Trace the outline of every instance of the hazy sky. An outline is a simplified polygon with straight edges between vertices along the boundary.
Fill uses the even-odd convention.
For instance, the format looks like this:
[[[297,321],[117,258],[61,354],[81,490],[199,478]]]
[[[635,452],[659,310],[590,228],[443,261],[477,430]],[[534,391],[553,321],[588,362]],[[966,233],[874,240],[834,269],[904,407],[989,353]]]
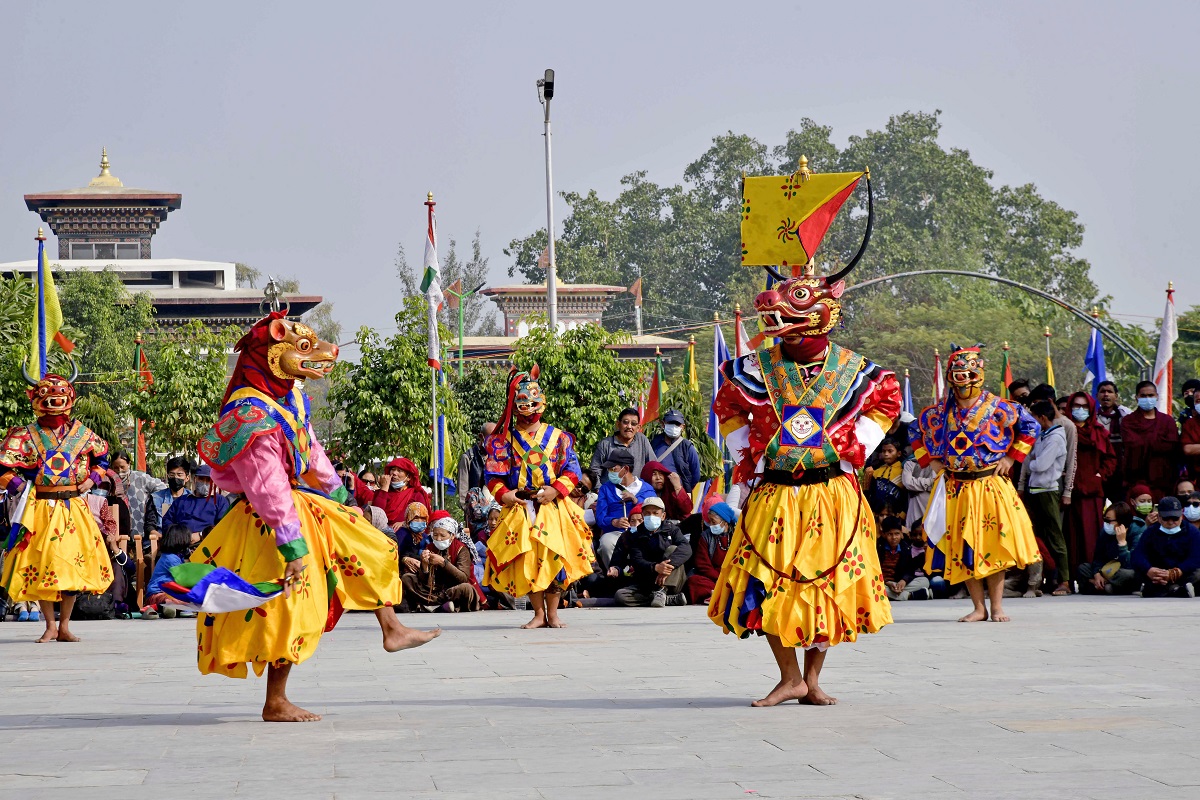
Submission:
[[[640,168],[662,183],[674,183],[714,135],[733,128],[775,145],[805,115],[833,127],[836,141],[885,125],[889,115],[908,110],[943,110],[943,145],[965,148],[1003,184],[1034,182],[1045,196],[1079,213],[1095,280],[1128,322],[1161,314],[1166,282],[1175,279],[1181,308],[1200,302],[1188,239],[1200,212],[1193,171],[1200,50],[1193,42],[1200,10],[1198,3],[1056,3],[866,2],[827,4],[705,2],[505,3],[116,3],[60,2],[0,4],[0,261],[31,258],[39,219],[22,204],[23,193],[82,186],[95,174],[102,144],[124,185],[181,192],[185,200],[155,236],[155,256],[246,262],[265,272],[297,276],[304,290],[326,296],[349,335],[360,323],[388,329],[403,292],[392,267],[398,241],[420,259],[426,191],[438,199],[440,235],[466,241],[479,227],[496,282],[507,281],[503,246],[545,224],[541,118],[534,82],[549,65],[559,77],[553,110],[556,188],[617,193],[619,177]]]

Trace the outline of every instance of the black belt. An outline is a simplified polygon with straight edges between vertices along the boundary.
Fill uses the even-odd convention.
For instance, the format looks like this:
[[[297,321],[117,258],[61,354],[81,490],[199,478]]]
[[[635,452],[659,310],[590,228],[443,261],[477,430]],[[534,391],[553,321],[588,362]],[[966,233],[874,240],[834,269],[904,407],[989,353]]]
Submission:
[[[798,476],[782,470],[765,470],[763,474],[763,482],[772,484],[788,486],[799,486],[825,483],[842,473],[840,469],[836,470],[831,467],[807,469]]]
[[[34,492],[36,499],[60,499],[64,500],[71,499],[82,496],[83,492],[74,487],[58,490],[48,487],[35,487]]]
[[[996,473],[997,468],[994,467],[983,470],[977,471],[970,471],[962,472],[947,470],[948,474],[953,478],[960,481],[972,481],[988,477]]]

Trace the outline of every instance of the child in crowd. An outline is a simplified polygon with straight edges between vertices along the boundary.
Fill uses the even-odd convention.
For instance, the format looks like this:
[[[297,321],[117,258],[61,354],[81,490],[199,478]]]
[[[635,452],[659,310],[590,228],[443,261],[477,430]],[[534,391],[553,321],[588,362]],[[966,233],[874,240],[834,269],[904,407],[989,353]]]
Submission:
[[[899,445],[893,439],[885,439],[879,447],[877,453],[878,463],[873,467],[868,467],[864,473],[864,490],[872,509],[879,513],[889,506],[900,509],[902,514],[906,511],[907,501],[902,484],[903,466],[901,462],[901,451]]]
[[[1126,502],[1119,502],[1109,506],[1104,512],[1102,532],[1097,540],[1091,561],[1080,564],[1077,571],[1080,589],[1082,593],[1132,594],[1141,585],[1141,576],[1131,567],[1131,557],[1139,542],[1146,526],[1134,515],[1132,507]]]
[[[895,516],[884,518],[877,547],[881,568],[881,573],[887,595],[892,600],[925,600],[931,598],[930,583],[923,571],[924,547],[920,547],[919,554],[914,553],[914,549],[910,541],[906,541],[908,532],[904,527],[903,520]]]
[[[189,554],[192,543],[192,534],[185,524],[174,524],[168,527],[161,540],[158,559],[146,588],[146,605],[142,610],[143,618],[156,618],[160,615],[165,618],[175,618],[177,609],[172,606],[175,601],[166,594],[162,588],[163,584],[172,580],[170,569],[185,562]]]

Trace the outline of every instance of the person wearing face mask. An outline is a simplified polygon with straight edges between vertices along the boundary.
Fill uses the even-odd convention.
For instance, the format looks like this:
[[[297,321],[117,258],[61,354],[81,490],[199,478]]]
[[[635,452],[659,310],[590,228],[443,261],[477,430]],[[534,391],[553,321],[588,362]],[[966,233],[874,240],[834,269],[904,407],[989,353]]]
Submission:
[[[163,519],[172,504],[181,497],[188,494],[187,485],[192,473],[193,467],[191,461],[185,456],[176,456],[169,459],[166,464],[166,487],[153,492],[143,508],[143,532],[144,538],[143,549],[149,551],[151,539],[159,539],[164,528]]]
[[[383,509],[387,516],[389,525],[395,528],[404,523],[406,510],[412,502],[422,503],[428,513],[431,508],[431,499],[428,492],[419,484],[419,470],[409,458],[398,457],[391,460],[387,465],[379,484],[379,488],[372,494],[371,504]]]
[[[405,511],[402,525],[396,529],[398,554],[401,566],[401,572],[416,572],[420,567],[420,551],[427,542],[427,531],[430,514],[427,508],[419,502],[412,502]]]
[[[1200,393],[1200,379],[1194,378],[1186,380],[1183,384],[1181,397],[1183,405],[1183,409],[1178,416],[1178,421],[1181,425],[1189,419],[1197,417],[1197,413],[1195,409],[1198,393]]]
[[[1029,410],[1042,429],[1022,471],[1018,488],[1021,492],[1037,538],[1046,545],[1054,559],[1058,583],[1052,593],[1055,597],[1070,594],[1071,571],[1069,566],[1070,560],[1063,534],[1060,495],[1063,478],[1063,469],[1066,458],[1066,441],[1062,426],[1057,423],[1057,409],[1052,401],[1043,399],[1032,403]]]
[[[1180,435],[1182,454],[1187,475],[1194,483],[1200,483],[1200,414],[1192,414],[1182,423]],[[1195,400],[1195,395],[1193,395],[1193,403]]]
[[[601,535],[597,550],[602,564],[607,567],[620,533],[633,527],[629,519],[631,507],[657,495],[649,481],[639,479],[634,471],[635,464],[633,455],[624,449],[614,449],[603,464],[605,479],[599,488],[595,510],[596,519]]]
[[[216,525],[224,516],[229,508],[228,500],[212,486],[211,468],[205,463],[196,472],[192,481],[192,490],[175,499],[164,516],[162,522],[164,529],[176,524],[184,525],[192,532],[194,541],[198,542],[204,532]]]
[[[1072,503],[1065,508],[1064,522],[1067,550],[1070,563],[1079,565],[1088,560],[1098,544],[1105,500],[1105,483],[1116,471],[1117,457],[1107,431],[1096,419],[1094,402],[1089,394],[1083,391],[1072,394],[1068,399],[1068,412],[1077,433],[1077,444],[1075,485]]]
[[[726,503],[708,501],[703,525],[693,547],[695,557],[693,573],[687,579],[686,589],[689,601],[693,604],[708,603],[715,588],[723,564],[729,550],[733,529],[737,522],[737,512]]]
[[[660,498],[652,496],[643,501],[643,522],[634,530],[631,540],[629,557],[634,583],[618,590],[613,597],[619,605],[659,608],[669,605],[687,605],[687,597],[681,591],[686,580],[685,565],[691,556],[691,546],[677,524],[666,519],[665,505]]]
[[[655,461],[666,467],[668,473],[674,473],[678,475],[684,490],[690,495],[700,478],[700,460],[696,447],[685,435],[685,423],[683,413],[677,409],[670,409],[663,418],[663,430],[650,439],[650,443],[655,455]]]
[[[1200,529],[1184,518],[1183,506],[1175,496],[1166,496],[1157,504],[1159,522],[1147,528],[1132,555],[1131,566],[1143,578],[1142,597],[1195,597],[1200,575]]]
[[[1130,504],[1122,501],[1109,506],[1104,512],[1102,528],[1090,561],[1080,564],[1077,573],[1081,593],[1127,595],[1137,590],[1142,580],[1131,564],[1132,553],[1136,548],[1146,527],[1140,519],[1134,516],[1134,510]]]
[[[129,513],[131,535],[135,533],[146,534],[144,527],[146,506],[156,492],[167,488],[167,484],[144,471],[132,469],[132,463],[128,453],[120,450],[112,460],[111,465],[124,487]]]
[[[439,509],[430,515],[429,536],[425,545],[420,550],[416,570],[405,570],[401,577],[404,588],[404,603],[410,610],[452,612],[480,610],[484,600],[482,591],[476,582],[470,548],[456,536],[457,524],[448,512]]]
[[[1183,507],[1184,518],[1190,523],[1200,527],[1200,492],[1193,491],[1182,505]]]
[[[1167,495],[1173,490],[1179,472],[1180,439],[1175,419],[1171,415],[1158,410],[1159,398],[1155,383],[1143,380],[1136,388],[1138,409],[1121,420],[1121,434],[1123,450],[1123,472],[1126,484],[1146,483],[1157,498]]]

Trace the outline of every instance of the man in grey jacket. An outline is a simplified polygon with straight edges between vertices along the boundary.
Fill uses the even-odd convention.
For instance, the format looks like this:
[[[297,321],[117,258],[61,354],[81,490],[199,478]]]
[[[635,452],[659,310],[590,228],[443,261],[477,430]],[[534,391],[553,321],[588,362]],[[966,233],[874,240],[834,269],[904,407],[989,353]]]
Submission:
[[[647,462],[657,460],[649,439],[640,430],[640,414],[635,408],[626,408],[619,414],[615,434],[599,441],[594,449],[590,463],[589,471],[594,488],[601,486],[603,465],[610,460],[611,453],[618,448],[627,450],[633,457],[632,474],[638,477]]]
[[[1069,594],[1071,573],[1063,530],[1061,502],[1064,473],[1068,457],[1068,443],[1064,426],[1057,421],[1057,409],[1053,401],[1042,399],[1031,404],[1030,411],[1042,427],[1042,432],[1023,466],[1018,488],[1022,493],[1036,536],[1041,539],[1055,560],[1059,583],[1052,595],[1059,596]]]

